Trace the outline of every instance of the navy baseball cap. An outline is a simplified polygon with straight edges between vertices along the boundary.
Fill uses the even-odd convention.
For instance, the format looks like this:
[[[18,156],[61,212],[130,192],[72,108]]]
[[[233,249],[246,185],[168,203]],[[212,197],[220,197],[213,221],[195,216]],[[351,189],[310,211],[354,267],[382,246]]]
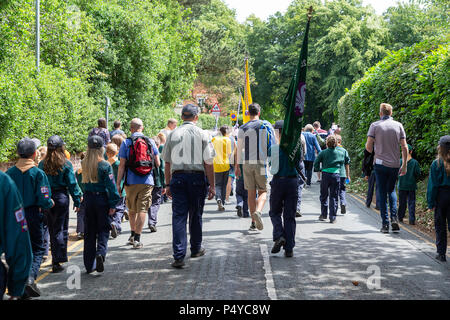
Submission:
[[[275,126],[274,124],[274,129],[282,129],[284,125],[284,120],[280,120],[276,121]]]
[[[450,148],[450,135],[446,135],[446,136],[441,137],[439,141],[439,146],[446,147],[446,148]]]
[[[88,138],[88,147],[91,149],[99,149],[103,147],[103,145],[104,141],[102,137],[95,135],[94,135]]]
[[[18,153],[20,157],[25,158],[32,156],[40,145],[40,141],[37,139],[31,139],[27,137],[25,137],[18,142],[17,147],[17,153]]]
[[[47,146],[50,148],[55,149],[64,146],[65,144],[61,137],[57,135],[52,135],[47,141]]]
[[[198,113],[198,107],[192,104],[187,104],[189,105],[185,105],[182,110],[182,116],[190,118],[191,117],[195,117]]]

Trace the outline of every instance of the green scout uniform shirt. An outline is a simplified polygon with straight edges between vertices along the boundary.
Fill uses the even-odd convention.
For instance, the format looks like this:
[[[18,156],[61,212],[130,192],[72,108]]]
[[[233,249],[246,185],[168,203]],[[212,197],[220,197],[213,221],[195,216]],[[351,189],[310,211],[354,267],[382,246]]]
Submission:
[[[340,173],[341,167],[344,167],[345,165],[350,163],[350,159],[347,153],[343,152],[343,151],[336,148],[328,148],[321,151],[317,157],[314,162],[314,169],[318,171],[320,170],[320,163],[322,163],[322,172],[335,173]]]
[[[120,163],[120,160],[118,160],[111,164],[111,165],[113,172],[115,180],[116,181],[117,181],[118,171]],[[126,196],[125,188],[124,187],[124,183],[125,179],[123,178],[121,182],[121,188],[122,192],[121,196],[122,198]]]
[[[119,194],[115,183],[115,179],[111,165],[107,161],[102,161],[98,163],[98,183],[83,183],[86,192],[106,192],[108,195],[108,203],[110,208],[115,208],[120,199],[120,195]]]
[[[420,172],[420,167],[418,162],[414,159],[410,159],[407,164],[407,173],[403,176],[399,176],[398,189],[400,190],[413,191],[417,189],[417,183],[416,183],[419,178]],[[401,160],[401,164],[402,166],[402,162]]]
[[[346,172],[345,167],[346,164],[350,164],[350,160],[348,152],[346,149],[340,146],[339,145],[336,149],[344,152],[346,158],[348,158],[348,163],[344,163],[344,164],[340,169],[340,177],[342,178],[347,176]]]
[[[44,209],[48,209],[52,207],[50,184],[46,175],[42,170],[32,166],[32,168],[23,173],[15,165],[6,172],[12,179],[15,183],[22,197],[24,208],[27,208],[33,206],[37,206]]]
[[[270,163],[271,167],[270,168],[271,174],[281,177],[292,177],[297,176],[297,172],[295,168],[290,166],[289,160],[278,144],[275,144],[270,149]]]
[[[0,256],[5,252],[6,261],[9,267],[7,278],[7,283],[8,291],[11,296],[22,296],[26,282],[28,279],[32,261],[32,252],[28,229],[23,208],[22,199],[13,180],[9,176],[0,171]]]
[[[448,176],[445,170],[444,164],[442,160],[439,160],[439,167],[438,164],[438,160],[434,160],[431,166],[430,170],[428,183],[427,190],[427,197],[428,209],[432,209],[436,207],[436,203],[438,188],[444,186],[450,187],[450,176]]]
[[[208,132],[196,126],[193,122],[186,121],[179,127],[178,127],[170,133],[164,146],[162,157],[163,160],[171,165],[171,172],[180,170],[191,171],[198,171],[205,172],[204,166],[204,162],[208,161],[212,161],[215,156],[215,152],[211,142],[212,140]]]
[[[70,161],[66,161],[61,170],[57,175],[47,175],[50,185],[52,189],[60,189],[67,188],[72,197],[74,203],[74,207],[79,208],[82,194],[80,187],[79,187],[73,170],[73,166]],[[43,170],[45,160],[39,163],[39,169]]]

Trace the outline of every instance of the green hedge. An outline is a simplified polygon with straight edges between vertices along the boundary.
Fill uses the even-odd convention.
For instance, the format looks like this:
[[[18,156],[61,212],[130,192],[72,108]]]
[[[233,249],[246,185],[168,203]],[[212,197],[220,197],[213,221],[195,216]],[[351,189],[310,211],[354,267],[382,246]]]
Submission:
[[[208,114],[199,114],[198,126],[205,130],[211,130],[215,128],[216,120],[217,119],[213,116]],[[219,128],[223,125],[227,125],[231,127],[232,126],[232,122],[230,118],[228,117],[219,117],[219,122],[218,120],[217,128]]]
[[[368,130],[371,123],[379,119],[379,105],[384,102],[393,105],[393,118],[403,124],[407,137],[407,142],[414,147],[414,156],[420,163],[426,174],[436,154],[436,147],[440,136],[450,133],[450,73],[449,36],[444,39],[436,39],[428,40],[407,48],[391,53],[379,63],[367,71],[363,78],[354,84],[351,89],[340,100],[338,105],[339,113],[339,123],[343,128],[343,144],[350,153],[354,169],[360,167]]]

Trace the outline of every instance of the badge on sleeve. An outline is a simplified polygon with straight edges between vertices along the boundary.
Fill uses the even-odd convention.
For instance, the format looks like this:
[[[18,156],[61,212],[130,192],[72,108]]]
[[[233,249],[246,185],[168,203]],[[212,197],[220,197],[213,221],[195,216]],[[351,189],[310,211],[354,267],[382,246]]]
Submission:
[[[48,187],[44,186],[42,187],[41,188],[41,192],[44,196],[44,198],[48,199],[49,197],[49,191]]]
[[[112,182],[115,183],[114,175],[112,174],[110,174],[109,177]]]
[[[15,215],[17,223],[21,223],[25,218],[23,208],[21,208],[15,212]]]

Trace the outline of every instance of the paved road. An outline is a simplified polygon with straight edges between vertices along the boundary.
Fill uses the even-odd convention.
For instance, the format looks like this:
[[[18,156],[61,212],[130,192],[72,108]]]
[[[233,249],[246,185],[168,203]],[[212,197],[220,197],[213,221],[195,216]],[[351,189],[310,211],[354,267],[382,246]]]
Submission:
[[[399,234],[383,234],[379,232],[380,218],[376,212],[367,208],[359,201],[350,197],[346,215],[338,215],[337,225],[318,221],[320,209],[318,201],[319,184],[315,183],[311,188],[304,190],[304,198],[302,203],[303,217],[297,219],[297,235],[293,258],[284,258],[283,251],[276,255],[270,253],[272,245],[272,230],[267,204],[263,214],[264,230],[260,232],[247,231],[251,220],[237,217],[233,204],[227,205],[225,212],[217,212],[214,201],[207,202],[203,219],[203,244],[207,251],[205,256],[195,259],[187,257],[185,269],[172,269],[171,224],[171,204],[164,204],[159,212],[158,231],[152,234],[146,228],[142,237],[144,248],[135,250],[125,244],[129,235],[129,224],[124,222],[124,233],[110,242],[104,273],[87,275],[83,266],[82,255],[82,241],[75,243],[70,250],[71,259],[66,265],[70,271],[81,270],[80,288],[76,289],[75,273],[50,274],[45,266],[41,271],[39,285],[43,293],[42,299],[192,299],[196,300],[213,299],[263,300],[270,299],[450,299],[450,263],[441,263],[434,259],[435,247],[425,239],[420,238],[403,229]],[[71,225],[76,223],[75,215],[71,219]]]

